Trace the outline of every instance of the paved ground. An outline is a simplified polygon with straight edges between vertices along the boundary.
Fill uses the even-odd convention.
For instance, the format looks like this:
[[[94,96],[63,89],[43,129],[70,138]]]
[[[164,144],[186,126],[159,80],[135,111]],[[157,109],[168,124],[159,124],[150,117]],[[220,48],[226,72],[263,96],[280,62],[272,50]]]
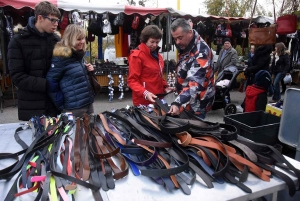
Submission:
[[[119,94],[120,93],[116,92],[112,103],[109,102],[107,93],[103,92],[96,96],[94,104],[95,112],[95,113],[99,113],[105,111],[109,111],[113,109],[113,108],[116,109],[125,107],[128,105],[132,105],[131,96],[131,92],[126,92],[125,94],[125,98],[122,100],[118,100]],[[4,104],[3,113],[0,113],[0,124],[9,123],[14,123],[19,122],[17,112],[17,108],[18,107],[14,106],[14,101],[11,99],[7,100],[4,100]],[[219,109],[219,110],[210,111],[207,115],[207,116],[206,120],[214,122],[223,122],[224,113],[223,109]],[[244,98],[244,93],[240,93],[235,88],[231,93],[231,99],[232,103],[237,104],[235,105],[241,104]]]

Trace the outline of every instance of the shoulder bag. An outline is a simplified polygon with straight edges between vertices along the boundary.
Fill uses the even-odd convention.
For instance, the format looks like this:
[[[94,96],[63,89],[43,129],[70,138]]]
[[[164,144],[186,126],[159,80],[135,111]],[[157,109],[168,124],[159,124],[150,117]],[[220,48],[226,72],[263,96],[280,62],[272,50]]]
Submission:
[[[101,89],[101,87],[95,75],[94,76],[94,72],[88,72],[90,83],[92,87],[94,94],[94,95],[98,95],[96,94],[100,93]]]
[[[276,26],[270,26],[268,27],[258,28],[254,28],[250,27],[249,29],[249,43],[255,45],[259,45],[274,44],[276,41]],[[251,25],[252,18],[254,13],[257,1],[258,0],[256,0],[254,6],[250,21],[249,26]],[[275,12],[275,7],[274,10],[274,22],[276,21]]]

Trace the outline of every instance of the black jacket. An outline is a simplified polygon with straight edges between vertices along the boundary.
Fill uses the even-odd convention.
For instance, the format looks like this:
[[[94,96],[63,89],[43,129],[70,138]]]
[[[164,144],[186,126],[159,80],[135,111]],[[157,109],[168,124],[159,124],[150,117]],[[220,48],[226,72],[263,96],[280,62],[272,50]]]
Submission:
[[[250,67],[247,68],[245,74],[247,75],[251,75],[251,74],[255,75],[259,70],[265,70],[269,72],[270,71],[269,66],[271,60],[271,56],[270,55],[272,51],[272,46],[270,45],[264,45],[266,46],[261,46],[256,49],[254,53],[254,55],[252,59],[252,63]]]
[[[47,84],[45,77],[50,67],[53,49],[55,44],[60,40],[59,36],[55,34],[41,33],[37,30],[34,24],[34,17],[30,17],[27,26],[23,29],[19,29],[18,33],[14,35],[8,46],[8,64],[10,75],[14,84],[18,87],[18,112],[19,120],[28,120],[33,116],[37,115],[38,116],[45,115],[52,116],[56,116],[57,112],[53,104],[47,94]]]
[[[284,53],[286,54],[280,55],[278,60],[275,65],[275,56],[273,56],[272,64],[271,69],[272,73],[279,73],[279,72],[284,74],[289,73],[290,69],[290,58],[288,53]]]

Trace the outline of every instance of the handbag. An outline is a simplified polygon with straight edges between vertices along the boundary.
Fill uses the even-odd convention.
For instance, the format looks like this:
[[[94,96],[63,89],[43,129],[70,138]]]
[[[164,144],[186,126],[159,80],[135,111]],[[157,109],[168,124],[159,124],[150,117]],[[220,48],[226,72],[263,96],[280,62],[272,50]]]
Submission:
[[[98,81],[96,77],[93,72],[88,72],[90,83],[92,87],[94,94],[94,95],[98,95],[96,94],[100,93],[101,89],[101,86]]]
[[[232,38],[232,31],[229,23],[228,23],[225,30],[225,36],[230,38],[231,36]]]
[[[64,11],[62,16],[61,19],[60,23],[59,24],[59,28],[64,30],[68,25],[69,23],[68,11]]]
[[[252,12],[249,25],[249,35],[248,40],[249,38],[249,43],[255,45],[260,45],[275,44],[276,42],[276,26],[272,26],[260,28],[253,26],[251,22],[252,22],[253,14],[254,14],[257,1],[258,0],[255,0],[255,3]],[[273,1],[274,11],[274,22],[276,22],[275,7],[274,2]]]
[[[286,15],[279,17],[278,16],[277,23],[277,34],[282,35],[294,33],[296,32],[297,22],[297,16],[294,14],[289,14],[291,15]]]
[[[292,78],[291,74],[289,74],[285,75],[285,77],[283,79],[284,84],[290,84],[292,82]]]
[[[249,43],[255,45],[259,45],[274,44],[276,41],[276,27],[274,26],[269,26],[271,27],[257,28],[250,28],[249,31]]]
[[[224,25],[220,24],[217,27],[215,33],[216,36],[223,37],[230,37],[228,38],[232,37],[232,30],[229,23],[228,22],[225,29]]]
[[[95,35],[93,33],[89,32],[88,31],[87,41],[89,42],[93,42],[95,39]]]
[[[89,14],[89,20],[88,33],[90,33],[95,35],[99,37],[105,37],[108,35],[105,33],[103,33],[102,28],[102,15],[98,15],[91,12]]]
[[[121,12],[121,13],[118,14],[115,18],[113,22],[114,25],[117,26],[123,26],[125,18],[125,14]]]
[[[139,16],[135,14],[134,17],[133,21],[132,22],[132,27],[133,29],[137,29],[139,25],[139,20],[140,22]]]

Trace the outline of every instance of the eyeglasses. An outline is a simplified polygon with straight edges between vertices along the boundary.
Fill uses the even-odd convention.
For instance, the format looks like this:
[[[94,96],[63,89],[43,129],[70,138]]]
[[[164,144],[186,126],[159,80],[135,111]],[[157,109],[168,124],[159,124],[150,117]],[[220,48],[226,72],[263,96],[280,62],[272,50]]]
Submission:
[[[60,21],[60,19],[51,18],[47,16],[42,15],[42,17],[47,19],[51,21],[52,24],[55,24],[56,22],[59,23]]]

